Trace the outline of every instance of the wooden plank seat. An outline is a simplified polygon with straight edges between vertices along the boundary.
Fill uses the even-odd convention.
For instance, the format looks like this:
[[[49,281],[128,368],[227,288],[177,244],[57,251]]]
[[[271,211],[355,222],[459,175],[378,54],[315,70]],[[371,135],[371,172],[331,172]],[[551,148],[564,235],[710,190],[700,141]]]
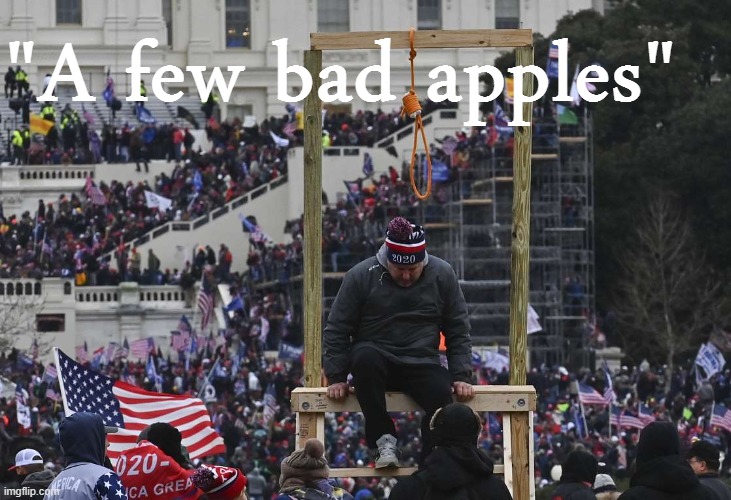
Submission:
[[[297,431],[296,448],[301,449],[307,439],[315,437],[324,442],[324,413],[361,412],[360,406],[354,394],[342,401],[336,401],[327,397],[327,387],[316,388],[296,388],[291,395],[292,410],[297,414]],[[466,404],[478,412],[531,412],[536,410],[536,394],[533,386],[475,386],[475,397]],[[411,475],[417,469],[413,467],[404,467],[396,469],[377,470],[369,467],[359,467],[355,468],[331,468],[330,477],[387,477]],[[386,392],[386,405],[389,412],[401,412],[420,411],[419,406],[408,396],[400,392]],[[503,419],[504,425],[503,439],[505,454],[505,465],[495,465],[495,473],[503,474],[511,462],[510,432],[507,423],[508,419]]]

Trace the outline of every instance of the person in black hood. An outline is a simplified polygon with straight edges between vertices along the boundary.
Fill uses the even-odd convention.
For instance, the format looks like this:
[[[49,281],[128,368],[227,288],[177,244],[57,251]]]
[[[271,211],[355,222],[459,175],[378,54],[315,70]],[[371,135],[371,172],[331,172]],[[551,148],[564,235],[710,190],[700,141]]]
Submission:
[[[179,430],[168,423],[164,422],[156,422],[145,429],[145,435],[143,438],[154,444],[165,454],[175,460],[179,465],[185,469],[194,469],[194,466],[183,456],[182,447],[182,436]]]
[[[106,454],[106,431],[102,417],[94,413],[80,412],[66,417],[59,425],[59,441],[67,465],[49,486],[44,499],[49,500],[84,500],[88,499],[107,500],[127,500],[127,492],[116,473],[104,466]]]
[[[695,475],[692,468],[680,454],[680,441],[676,426],[670,422],[653,422],[642,430],[636,453],[636,469],[630,480],[630,489],[620,496],[620,500],[711,500],[715,499],[713,492],[701,484],[699,480]]]
[[[500,478],[493,475],[493,463],[482,450],[476,447],[482,425],[480,418],[469,406],[458,403],[452,403],[436,411],[430,423],[435,447],[427,457],[423,468],[412,475],[400,480],[390,493],[389,500],[419,500],[427,498],[431,500],[476,500],[480,499],[501,500],[508,500],[512,499],[508,488]]]
[[[598,463],[595,457],[586,451],[580,450],[575,450],[569,453],[565,461],[562,465],[562,474],[558,486],[554,491],[551,497],[552,500],[596,500],[596,496],[592,489],[598,469]]]

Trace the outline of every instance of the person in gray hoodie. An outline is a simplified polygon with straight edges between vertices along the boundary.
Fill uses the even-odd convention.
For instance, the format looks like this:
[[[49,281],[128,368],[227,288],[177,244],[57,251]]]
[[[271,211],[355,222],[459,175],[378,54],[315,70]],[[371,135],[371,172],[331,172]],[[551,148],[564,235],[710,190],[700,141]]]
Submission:
[[[104,466],[106,453],[106,430],[101,416],[92,413],[80,412],[67,417],[59,424],[59,442],[67,465],[48,487],[44,500],[128,500],[127,492],[118,475],[112,470]]]
[[[352,374],[355,393],[364,415],[367,445],[372,449],[377,449],[375,468],[399,467],[397,440],[394,424],[387,411],[385,396],[386,390],[401,391],[409,395],[425,412],[422,422],[422,462],[431,449],[429,421],[437,409],[451,403],[453,393],[460,402],[473,398],[470,327],[467,306],[453,269],[443,260],[427,254],[425,233],[422,227],[411,223],[402,217],[396,217],[389,223],[385,242],[376,255],[358,264],[347,272],[328,317],[323,340],[324,369],[330,384],[327,391],[328,397],[340,401],[349,395],[348,373]],[[439,353],[440,331],[444,336],[447,350],[448,370],[441,366]]]

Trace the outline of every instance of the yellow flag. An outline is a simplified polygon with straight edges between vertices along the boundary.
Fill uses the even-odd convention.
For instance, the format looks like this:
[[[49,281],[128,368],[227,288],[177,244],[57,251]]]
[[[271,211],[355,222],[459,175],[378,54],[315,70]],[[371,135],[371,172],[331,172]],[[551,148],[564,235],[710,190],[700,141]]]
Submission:
[[[504,90],[505,98],[505,102],[508,104],[513,104],[514,98],[514,78],[505,78],[505,92]]]
[[[36,114],[30,114],[30,132],[33,134],[38,134],[47,135],[51,128],[55,126],[54,122],[48,120],[44,120],[40,115]]]

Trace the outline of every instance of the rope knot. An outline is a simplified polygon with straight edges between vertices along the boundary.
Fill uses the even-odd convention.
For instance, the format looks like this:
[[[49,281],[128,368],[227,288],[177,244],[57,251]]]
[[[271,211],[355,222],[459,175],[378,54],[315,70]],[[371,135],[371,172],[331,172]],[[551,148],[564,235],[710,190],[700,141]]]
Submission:
[[[416,118],[417,115],[421,115],[422,109],[418,97],[414,91],[410,91],[403,96],[402,100],[403,104],[402,115],[406,114],[412,119]]]

